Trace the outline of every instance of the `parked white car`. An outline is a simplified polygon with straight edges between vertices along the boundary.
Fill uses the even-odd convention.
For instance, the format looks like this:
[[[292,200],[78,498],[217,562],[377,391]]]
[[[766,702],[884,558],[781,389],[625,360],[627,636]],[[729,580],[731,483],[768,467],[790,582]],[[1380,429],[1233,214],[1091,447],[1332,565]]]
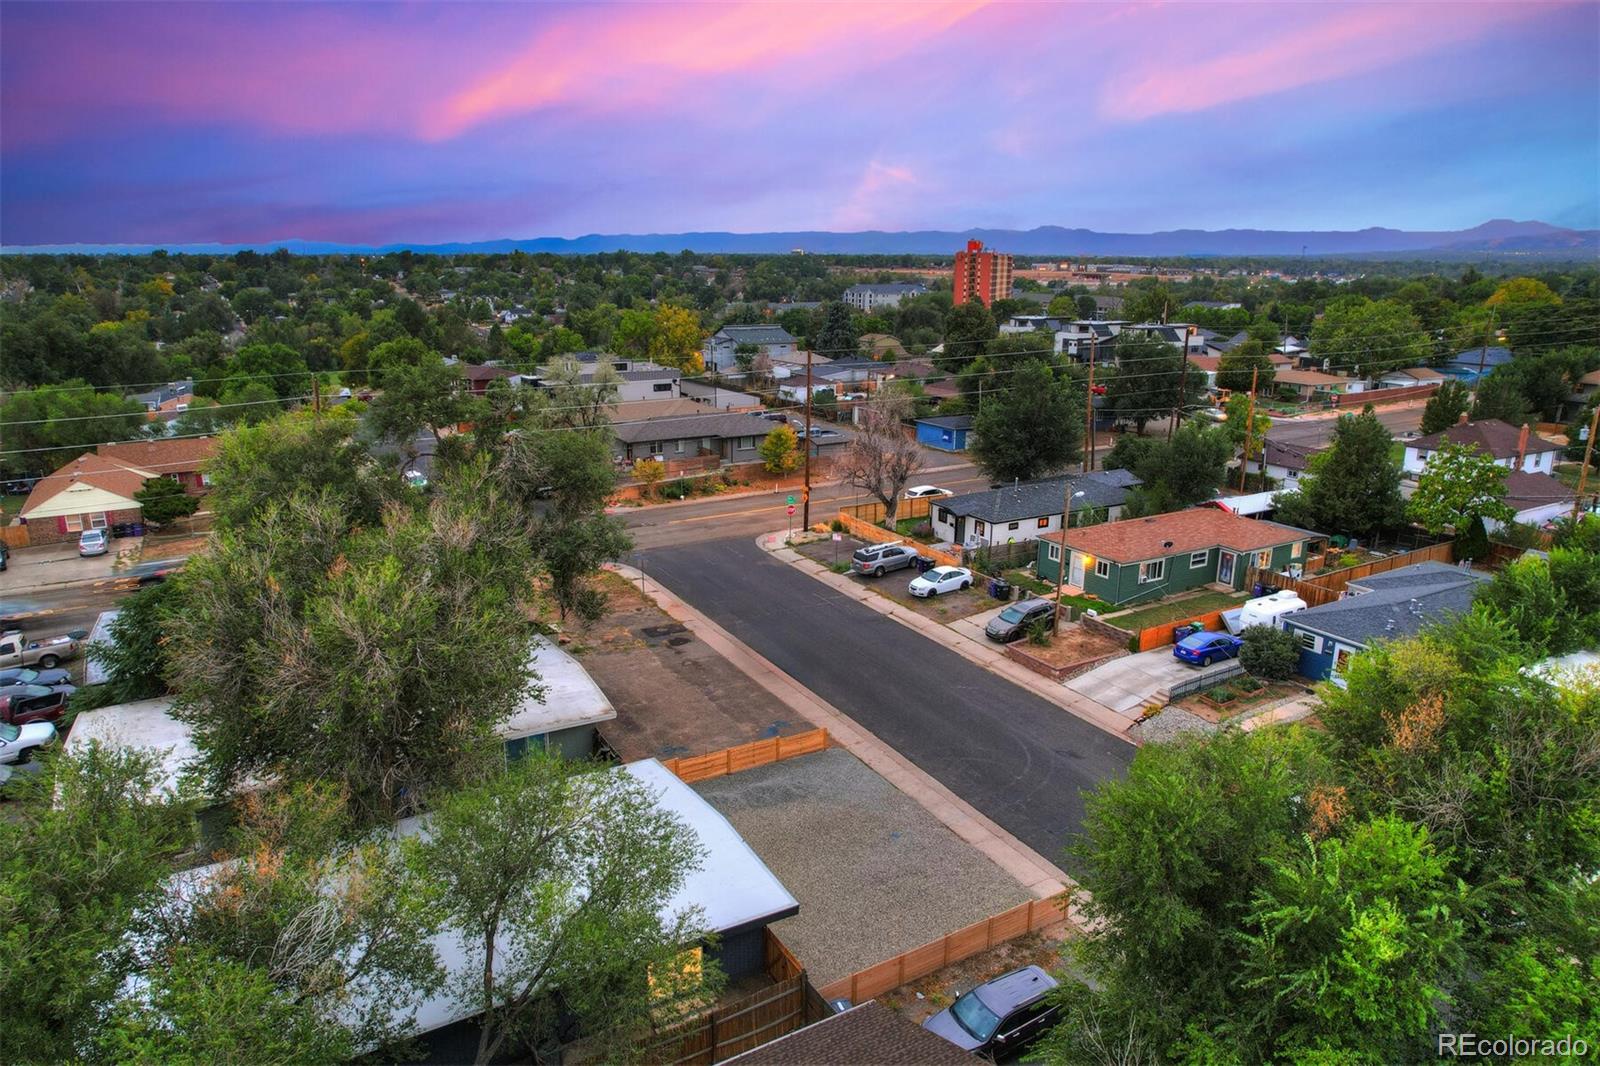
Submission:
[[[932,569],[912,580],[907,588],[912,596],[923,598],[933,597],[943,593],[957,591],[970,587],[973,580],[971,571],[964,568],[948,566],[941,566]]]
[[[53,724],[46,722],[30,722],[21,726],[0,721],[0,766],[26,762],[36,749],[46,746],[56,740],[57,730]]]
[[[908,488],[905,492],[903,498],[908,499],[915,499],[933,497],[949,497],[954,495],[954,491],[931,485],[919,485]]]
[[[107,553],[109,548],[109,537],[106,531],[102,529],[90,529],[81,531],[78,548],[80,557],[87,557],[103,555]]]

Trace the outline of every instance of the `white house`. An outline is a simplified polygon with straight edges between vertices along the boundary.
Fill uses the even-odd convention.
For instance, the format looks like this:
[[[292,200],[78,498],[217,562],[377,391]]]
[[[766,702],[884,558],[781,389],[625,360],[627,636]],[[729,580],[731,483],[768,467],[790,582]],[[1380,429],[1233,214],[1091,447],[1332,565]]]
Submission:
[[[1513,470],[1507,473],[1505,481],[1506,494],[1502,501],[1515,511],[1515,522],[1539,527],[1557,518],[1571,513],[1576,496],[1573,489],[1550,475]],[[1502,524],[1493,520],[1484,522],[1486,529],[1492,533],[1502,528]]]
[[[1464,414],[1460,422],[1446,430],[1407,442],[1402,467],[1403,471],[1414,476],[1421,473],[1430,457],[1445,443],[1470,445],[1491,456],[1500,465],[1530,473],[1551,475],[1556,457],[1562,450],[1562,446],[1531,433],[1527,423],[1519,428],[1496,419],[1467,422]]]
[[[994,545],[1035,540],[1044,533],[1060,529],[1063,507],[1070,503],[1074,517],[1094,508],[1100,522],[1121,518],[1129,489],[1141,482],[1126,470],[1109,470],[1002,486],[996,489],[931,501],[929,519],[937,540],[964,546]]]
[[[705,339],[702,352],[707,368],[724,371],[737,367],[737,349],[743,345],[751,345],[771,362],[796,355],[796,338],[778,325],[728,325]]]
[[[879,308],[897,307],[904,298],[925,294],[928,290],[926,286],[919,283],[897,283],[893,284],[860,284],[849,287],[843,292],[843,301],[853,308],[869,314]]]

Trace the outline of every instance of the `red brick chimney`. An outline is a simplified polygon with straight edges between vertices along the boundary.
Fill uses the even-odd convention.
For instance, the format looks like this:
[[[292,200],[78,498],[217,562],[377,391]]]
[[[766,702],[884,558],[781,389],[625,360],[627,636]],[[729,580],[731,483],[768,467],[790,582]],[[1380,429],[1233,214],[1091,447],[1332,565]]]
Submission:
[[[1529,423],[1523,423],[1521,427],[1519,435],[1516,462],[1514,469],[1519,471],[1523,469],[1523,464],[1527,446],[1530,430]]]

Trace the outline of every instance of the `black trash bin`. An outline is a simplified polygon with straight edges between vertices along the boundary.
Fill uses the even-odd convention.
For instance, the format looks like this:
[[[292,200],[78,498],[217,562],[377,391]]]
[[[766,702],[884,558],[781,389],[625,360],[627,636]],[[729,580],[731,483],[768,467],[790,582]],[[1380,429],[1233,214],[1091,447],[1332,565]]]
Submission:
[[[920,573],[925,573],[932,569],[935,564],[934,560],[924,556],[918,555],[915,561],[916,570]]]
[[[990,594],[995,599],[1004,601],[1011,599],[1013,587],[1010,582],[999,579],[992,579],[989,585]]]

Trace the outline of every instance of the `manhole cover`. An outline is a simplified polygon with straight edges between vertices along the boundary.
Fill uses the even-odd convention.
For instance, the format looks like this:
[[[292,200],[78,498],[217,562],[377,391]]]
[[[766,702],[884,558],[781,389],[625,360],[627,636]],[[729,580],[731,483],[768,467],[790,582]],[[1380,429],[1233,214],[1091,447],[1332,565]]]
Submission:
[[[677,634],[687,633],[687,629],[684,625],[676,623],[643,627],[639,632],[645,637],[659,640]]]
[[[677,647],[691,643],[693,638],[689,636],[676,636],[668,639],[666,642],[670,647]]]

